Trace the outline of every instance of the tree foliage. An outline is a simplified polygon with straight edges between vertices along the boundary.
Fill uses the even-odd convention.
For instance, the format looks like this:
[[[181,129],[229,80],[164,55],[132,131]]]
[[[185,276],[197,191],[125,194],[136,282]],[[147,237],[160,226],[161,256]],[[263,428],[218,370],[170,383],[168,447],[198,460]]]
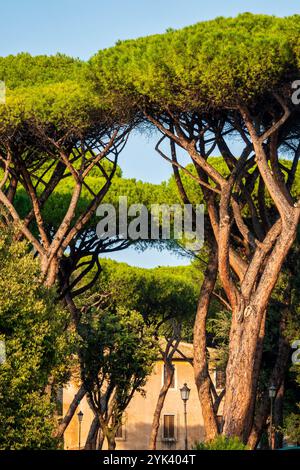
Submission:
[[[229,438],[219,435],[221,436],[218,436],[213,440],[206,443],[202,442],[196,443],[194,447],[195,450],[217,450],[221,451],[226,450],[233,451],[248,450],[247,446],[244,445],[237,437]]]
[[[136,97],[149,101],[160,109],[166,107],[190,111],[215,107],[231,106],[241,100],[246,102],[260,98],[272,90],[276,90],[289,78],[298,76],[300,61],[299,37],[300,29],[298,15],[286,18],[279,18],[263,15],[254,15],[246,13],[233,18],[220,17],[210,21],[203,22],[178,30],[134,40],[121,41],[115,47],[98,52],[91,60],[91,76],[98,89],[112,95],[112,90],[117,95],[125,97],[125,103],[128,107],[128,96],[135,96],[130,102],[135,103]]]
[[[210,248],[209,265],[202,286],[195,324],[194,351],[195,374],[208,440],[221,431],[228,437],[236,435],[246,443],[258,428],[252,424],[256,406],[253,392],[258,388],[266,312],[286,257],[295,240],[300,216],[300,202],[293,191],[300,152],[299,141],[299,109],[292,101],[292,83],[299,75],[299,17],[278,18],[246,13],[235,18],[219,18],[176,31],[119,43],[114,47],[98,53],[90,62],[90,79],[96,92],[107,97],[107,102],[118,107],[132,107],[138,116],[143,116],[146,125],[154,126],[161,134],[156,146],[158,153],[172,165],[175,180],[182,202],[190,203],[190,194],[179,170],[197,183],[207,207],[205,236]],[[206,323],[210,302],[218,275],[231,318],[224,410],[224,426],[220,429],[216,417],[216,408],[212,396],[206,356]],[[195,169],[193,173],[180,164],[182,151],[189,156]],[[223,164],[216,169],[210,158],[216,148],[221,153]],[[280,159],[284,153],[291,158],[291,165],[284,165]],[[285,353],[279,348],[278,361],[282,362]],[[282,379],[277,372],[276,387],[280,386]],[[240,150],[232,145],[235,139],[240,142]]]
[[[80,344],[81,377],[88,395],[90,405],[97,419],[101,429],[103,437],[107,439],[109,448],[114,448],[116,432],[122,423],[123,414],[135,393],[142,392],[148,376],[151,372],[157,353],[156,347],[151,328],[147,327],[140,313],[133,310],[105,308],[91,306],[85,313],[78,327],[78,332],[81,339]]]
[[[145,321],[153,325],[160,324],[163,320],[176,319],[180,322],[188,321],[192,319],[196,308],[198,292],[198,284],[202,278],[202,273],[195,268],[189,267],[159,267],[152,269],[141,268],[130,266],[124,263],[120,263],[104,259],[101,262],[103,270],[99,281],[94,287],[95,291],[106,292],[110,294],[113,303],[117,306],[136,310],[144,317]]]
[[[55,407],[55,396],[48,395],[45,390],[50,376],[55,388],[68,379],[72,344],[72,333],[66,334],[65,329],[69,321],[67,312],[57,303],[55,291],[44,288],[39,279],[39,268],[25,242],[11,243],[11,234],[1,231],[0,242],[0,338],[5,342],[6,360],[0,367],[0,449],[36,449],[55,448],[57,443],[52,434],[56,424],[54,419]]]

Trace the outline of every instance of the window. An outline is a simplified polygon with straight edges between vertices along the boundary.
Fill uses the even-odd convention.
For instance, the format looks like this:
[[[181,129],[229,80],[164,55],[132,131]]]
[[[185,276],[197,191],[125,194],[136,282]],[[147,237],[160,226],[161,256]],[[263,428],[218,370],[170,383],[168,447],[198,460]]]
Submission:
[[[164,415],[163,420],[163,439],[168,440],[175,440],[175,415]]]
[[[57,415],[59,416],[63,416],[63,387],[59,387],[57,391],[56,400],[56,405]]]
[[[225,371],[221,370],[222,369],[217,369],[216,372],[216,388],[219,389],[223,389],[225,386],[225,379],[226,381]]]
[[[170,389],[175,389],[175,367],[176,366],[172,365],[174,371],[171,384],[170,387]],[[166,365],[164,365],[163,372],[163,383],[166,384],[167,380],[167,370]]]

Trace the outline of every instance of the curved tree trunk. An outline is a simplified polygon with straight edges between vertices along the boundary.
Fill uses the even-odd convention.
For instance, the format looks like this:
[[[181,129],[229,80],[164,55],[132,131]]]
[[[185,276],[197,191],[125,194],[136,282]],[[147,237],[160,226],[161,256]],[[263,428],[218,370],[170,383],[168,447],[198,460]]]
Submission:
[[[91,424],[85,445],[85,450],[96,450],[97,448],[97,438],[100,426],[99,421],[97,416],[94,416],[93,420]]]
[[[47,267],[47,263],[48,265],[47,258],[45,264],[44,262],[45,267],[45,271],[43,273],[43,264],[42,267],[42,275],[43,275],[45,279],[44,283],[46,287],[50,288],[54,285],[57,280],[57,278],[59,267],[59,260],[57,256],[55,256],[49,264]]]
[[[272,384],[278,389],[278,393],[282,394],[280,391],[284,385],[284,379],[288,365],[290,353],[290,345],[284,334],[288,309],[286,309],[281,320],[280,329],[280,337],[277,358],[270,379],[270,384]],[[252,428],[247,443],[251,449],[255,449],[259,443],[269,415],[270,409],[270,401],[267,389],[262,397],[261,397],[256,410]]]
[[[244,316],[241,320],[236,310],[233,315],[230,337],[229,356],[226,375],[226,392],[224,410],[224,434],[228,436],[238,436],[246,443],[250,435],[254,413],[256,392],[259,374],[257,363],[261,359],[257,355],[257,345],[261,328],[264,321],[264,313],[267,308],[272,291],[277,281],[284,260],[295,239],[298,220],[298,213],[284,229],[279,237],[273,250],[272,256],[263,274],[258,287],[252,296],[247,306],[248,315],[246,319],[246,309],[244,309]]]
[[[211,258],[205,274],[200,293],[194,327],[194,336],[193,340],[194,350],[194,370],[195,380],[198,392],[203,418],[206,437],[206,440],[212,440],[218,433],[218,426],[216,416],[214,410],[211,392],[211,380],[209,374],[207,359],[206,342],[206,321],[211,298],[215,285],[217,275],[218,261],[217,253],[211,253]]]
[[[99,426],[97,438],[97,442],[96,449],[98,450],[102,450],[104,441],[104,435],[100,427]]]
[[[155,410],[154,414],[153,419],[150,438],[149,447],[150,450],[156,450],[158,432],[160,423],[161,414],[167,394],[172,382],[174,374],[174,368],[169,360],[165,358],[164,363],[166,370],[166,376],[167,374],[166,381],[163,385],[160,391]]]
[[[261,361],[257,354],[257,344],[261,323],[264,319],[261,312],[252,320],[248,320],[247,326],[242,323],[233,320],[232,324],[230,337],[229,356],[226,372],[226,391],[224,409],[224,424],[223,433],[227,436],[237,436],[246,443],[252,424],[252,419],[255,402],[256,390],[259,373],[259,369],[256,362]]]
[[[85,387],[82,384],[78,391],[75,395],[71,403],[67,412],[55,432],[55,437],[60,438],[62,438],[68,426],[74,415],[80,401],[82,400],[86,393]]]

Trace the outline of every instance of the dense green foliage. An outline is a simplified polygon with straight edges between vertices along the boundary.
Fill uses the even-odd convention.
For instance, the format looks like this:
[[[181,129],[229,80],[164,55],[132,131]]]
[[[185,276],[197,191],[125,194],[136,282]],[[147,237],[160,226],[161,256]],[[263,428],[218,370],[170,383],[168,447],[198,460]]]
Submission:
[[[141,313],[147,324],[158,325],[164,319],[175,319],[190,327],[186,332],[187,337],[191,339],[191,331],[196,308],[199,289],[199,285],[202,279],[202,273],[198,269],[191,267],[159,267],[152,269],[139,268],[130,266],[124,263],[119,263],[106,259],[101,259],[102,272],[100,278],[92,289],[97,292],[105,292],[110,295],[112,303],[119,308],[133,309]]]
[[[135,40],[120,41],[115,47],[99,52],[91,60],[91,79],[102,93],[106,92],[109,100],[112,96],[112,91],[123,100],[127,107],[130,100],[135,107],[137,96],[145,103],[150,102],[159,108],[172,107],[189,110],[222,105],[232,105],[240,100],[248,101],[255,97],[260,97],[279,87],[292,76],[297,77],[300,64],[300,25],[299,16],[282,18],[246,13],[234,18],[217,18],[211,21],[202,22],[176,31],[172,30],[164,34],[146,37]]]
[[[0,57],[0,79],[6,82],[6,103],[0,106],[0,132],[4,135],[10,132],[13,128],[28,135],[28,123],[31,128],[29,134],[34,135],[37,142],[41,137],[41,129],[54,132],[67,133],[72,129],[78,136],[91,131],[91,130],[109,120],[109,111],[98,96],[88,86],[83,77],[84,63],[78,60],[59,54],[55,56],[38,56],[34,57],[23,53],[16,56]]]
[[[284,431],[285,435],[288,439],[288,441],[294,443],[298,445],[300,442],[300,420],[299,405],[298,407],[298,413],[291,413],[286,416],[284,424]]]
[[[115,441],[115,435],[122,421],[123,414],[135,393],[143,393],[143,387],[153,367],[157,354],[156,344],[153,338],[153,330],[146,325],[140,313],[122,308],[115,309],[110,306],[106,307],[92,307],[86,311],[81,320],[78,330],[80,343],[81,376],[94,412],[98,417],[102,434],[108,441],[109,445]]]
[[[20,53],[15,56],[11,55],[4,57],[0,57],[0,79],[5,81],[6,87],[10,89],[23,88],[44,84],[59,83],[66,80],[73,80],[78,78],[78,74],[84,65],[82,61],[60,54],[53,56],[48,56],[42,55],[34,57],[27,53]]]
[[[203,442],[196,443],[194,447],[195,450],[227,450],[232,451],[243,450],[247,450],[247,446],[246,446],[236,437],[230,438],[224,437],[226,436],[218,435],[214,440],[205,443]]]
[[[6,354],[6,361],[0,365],[0,449],[37,449],[54,448],[57,444],[52,435],[55,424],[53,416],[55,409],[55,400],[44,392],[50,376],[56,386],[64,382],[68,377],[68,365],[72,334],[66,334],[65,327],[69,320],[67,314],[57,302],[54,291],[44,288],[39,281],[39,271],[37,262],[28,250],[28,246],[24,242],[11,243],[11,237],[6,233],[0,233],[0,339],[5,342]]]
[[[108,384],[112,387],[116,387],[120,404],[127,399],[133,383],[138,381],[138,389],[144,385],[146,378],[150,372],[155,358],[155,350],[153,343],[152,332],[146,327],[142,317],[138,312],[123,309],[113,310],[91,308],[83,318],[78,329],[81,339],[81,355],[85,364],[85,383],[88,390],[95,388],[95,394],[100,381],[105,390]]]

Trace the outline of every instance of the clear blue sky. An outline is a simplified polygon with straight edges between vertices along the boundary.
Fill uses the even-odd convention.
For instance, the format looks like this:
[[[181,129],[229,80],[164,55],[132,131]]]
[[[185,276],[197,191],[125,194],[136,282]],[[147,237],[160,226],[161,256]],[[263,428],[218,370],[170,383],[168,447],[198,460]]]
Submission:
[[[183,0],[51,0],[44,1],[37,0],[1,0],[1,19],[0,42],[1,55],[14,54],[21,51],[27,51],[33,54],[51,54],[60,52],[86,59],[99,49],[111,46],[119,39],[131,38],[165,31],[167,27],[179,28],[199,21],[213,18],[217,16],[232,16],[246,11],[286,16],[300,11],[300,4],[298,0],[225,0],[221,1]]]
[[[211,19],[217,16],[233,16],[245,11],[285,16],[300,13],[300,0],[217,0],[209,2],[204,0],[55,0],[0,0],[0,56],[26,51],[32,54],[53,54],[59,52],[86,59],[100,49],[112,46],[117,40],[164,32],[169,27],[178,28],[204,20]],[[138,135],[133,135],[122,155],[120,163],[126,176],[156,183],[168,178],[171,173],[169,165],[157,156],[154,151],[154,139],[150,140]],[[127,252],[115,256],[125,261],[149,267],[159,264],[178,264],[178,259],[168,254],[150,252],[142,254]],[[152,163],[156,158],[156,166]]]

